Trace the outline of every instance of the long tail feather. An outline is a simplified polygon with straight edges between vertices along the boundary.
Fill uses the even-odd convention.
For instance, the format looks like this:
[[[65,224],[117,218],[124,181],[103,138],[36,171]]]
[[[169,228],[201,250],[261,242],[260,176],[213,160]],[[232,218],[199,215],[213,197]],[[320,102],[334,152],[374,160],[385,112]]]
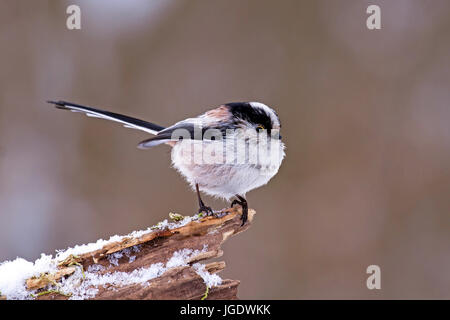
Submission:
[[[47,101],[48,103],[53,104],[58,108],[68,110],[75,112],[82,112],[91,117],[95,117],[109,120],[121,123],[126,127],[140,130],[156,135],[157,133],[165,128],[161,126],[142,120],[124,115],[90,107],[86,106],[79,105],[74,103],[63,101]]]

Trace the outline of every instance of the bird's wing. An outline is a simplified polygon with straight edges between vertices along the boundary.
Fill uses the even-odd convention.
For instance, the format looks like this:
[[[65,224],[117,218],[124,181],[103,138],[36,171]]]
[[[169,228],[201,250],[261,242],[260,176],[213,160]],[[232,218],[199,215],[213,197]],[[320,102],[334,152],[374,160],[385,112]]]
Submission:
[[[155,135],[159,132],[165,129],[165,128],[155,124],[142,120],[124,115],[89,107],[76,104],[64,101],[46,101],[49,103],[54,104],[57,108],[62,109],[69,110],[75,112],[84,112],[87,116],[105,119],[121,123],[126,127],[141,130]]]
[[[139,143],[138,147],[144,149],[152,147],[170,141],[178,141],[181,137],[184,139],[202,139],[202,136],[205,129],[202,127],[202,123],[200,119],[196,118],[188,118],[162,130],[158,132],[156,136],[145,140]]]

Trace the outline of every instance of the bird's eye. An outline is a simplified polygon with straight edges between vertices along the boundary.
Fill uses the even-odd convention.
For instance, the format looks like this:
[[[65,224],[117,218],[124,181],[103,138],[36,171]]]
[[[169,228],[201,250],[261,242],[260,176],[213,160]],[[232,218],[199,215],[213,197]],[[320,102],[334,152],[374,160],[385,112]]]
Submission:
[[[265,129],[263,125],[259,124],[260,125],[257,125],[256,129],[258,130],[256,131],[264,130]]]

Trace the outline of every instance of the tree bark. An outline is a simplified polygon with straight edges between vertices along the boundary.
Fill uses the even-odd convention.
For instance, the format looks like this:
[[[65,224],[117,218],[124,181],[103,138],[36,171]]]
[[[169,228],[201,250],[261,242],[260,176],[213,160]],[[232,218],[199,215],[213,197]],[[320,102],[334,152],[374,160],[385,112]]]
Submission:
[[[175,253],[187,248],[195,252],[184,265],[168,268],[159,276],[143,283],[135,283],[123,286],[117,285],[101,285],[94,288],[98,290],[93,299],[217,299],[237,299],[238,280],[222,280],[221,284],[207,288],[206,282],[199,274],[196,263],[219,257],[223,254],[221,247],[222,243],[230,237],[248,229],[252,222],[255,212],[250,208],[248,222],[241,227],[241,208],[231,208],[223,211],[223,215],[219,217],[209,216],[192,221],[181,227],[154,230],[137,237],[127,237],[118,242],[110,243],[100,249],[77,256],[70,256],[58,264],[58,272],[28,279],[26,283],[28,290],[33,291],[35,299],[70,299],[70,292],[60,292],[54,289],[62,280],[73,276],[78,268],[90,273],[95,272],[99,275],[110,274],[118,272],[129,274],[135,270],[146,268],[158,263],[166,264]],[[216,274],[225,268],[225,261],[206,263],[203,270],[211,274]],[[100,270],[92,271],[93,264]],[[129,252],[133,252],[133,259],[130,259]]]

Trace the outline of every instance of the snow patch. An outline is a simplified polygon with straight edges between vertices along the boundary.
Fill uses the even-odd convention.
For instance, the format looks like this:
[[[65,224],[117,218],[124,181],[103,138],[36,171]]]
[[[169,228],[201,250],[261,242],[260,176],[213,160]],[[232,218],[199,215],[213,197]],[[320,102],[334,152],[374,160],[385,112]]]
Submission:
[[[200,263],[197,263],[193,264],[193,267],[196,272],[204,281],[207,287],[210,288],[221,284],[223,282],[222,281],[221,277],[216,274],[212,274],[205,270],[205,265]]]
[[[57,289],[64,293],[71,293],[70,299],[75,300],[80,300],[93,298],[97,295],[99,286],[107,288],[111,286],[118,287],[135,284],[148,285],[148,281],[160,276],[170,269],[181,266],[187,266],[190,259],[195,256],[206,251],[208,246],[204,245],[202,250],[183,249],[175,252],[166,264],[162,263],[155,263],[150,266],[137,269],[129,273],[119,271],[100,275],[93,272],[101,270],[102,266],[96,265],[93,269],[89,268],[87,272],[83,275],[80,269],[74,274],[66,279],[62,280],[61,285]]]
[[[34,263],[19,257],[12,261],[5,261],[0,263],[0,295],[4,295],[9,299],[32,299],[32,292],[26,290],[26,280],[34,276],[38,276],[42,273],[53,273],[57,271],[57,264],[71,255],[77,256],[86,253],[98,250],[111,243],[120,241],[126,238],[134,237],[135,238],[154,231],[167,228],[172,229],[184,226],[192,221],[198,220],[198,215],[189,216],[178,222],[168,222],[167,219],[156,225],[140,231],[134,231],[127,235],[123,236],[115,235],[106,240],[100,239],[94,243],[90,243],[76,246],[65,250],[56,250],[55,256],[43,254]],[[189,252],[190,249],[184,249],[183,252],[176,252],[166,265],[162,264],[156,264],[146,268],[135,270],[129,274],[112,274],[100,276],[94,274],[95,270],[90,268],[85,274],[85,281],[81,281],[78,288],[72,297],[82,299],[94,297],[99,290],[89,286],[107,284],[118,285],[122,285],[150,280],[160,275],[169,268],[182,265],[182,261],[186,261],[188,255],[194,255],[199,250]],[[125,249],[108,257],[110,263],[114,265],[118,265],[118,259],[122,258],[124,254],[128,257],[130,263],[136,260],[136,256],[131,254],[140,252],[140,244],[131,248]],[[62,281],[62,286],[55,289],[65,293],[70,287],[70,281],[79,281],[84,278],[80,268],[77,268],[77,270],[73,275]],[[102,266],[97,265],[92,268],[98,268]]]
[[[31,299],[30,292],[26,290],[25,281],[34,276],[38,276],[42,273],[47,272],[55,272],[57,269],[57,264],[55,260],[53,260],[51,255],[41,254],[41,258],[37,259],[34,263],[28,261],[22,258],[17,258],[12,261],[6,261],[0,264],[0,289],[1,295],[5,295],[9,299],[21,299],[19,300]]]

